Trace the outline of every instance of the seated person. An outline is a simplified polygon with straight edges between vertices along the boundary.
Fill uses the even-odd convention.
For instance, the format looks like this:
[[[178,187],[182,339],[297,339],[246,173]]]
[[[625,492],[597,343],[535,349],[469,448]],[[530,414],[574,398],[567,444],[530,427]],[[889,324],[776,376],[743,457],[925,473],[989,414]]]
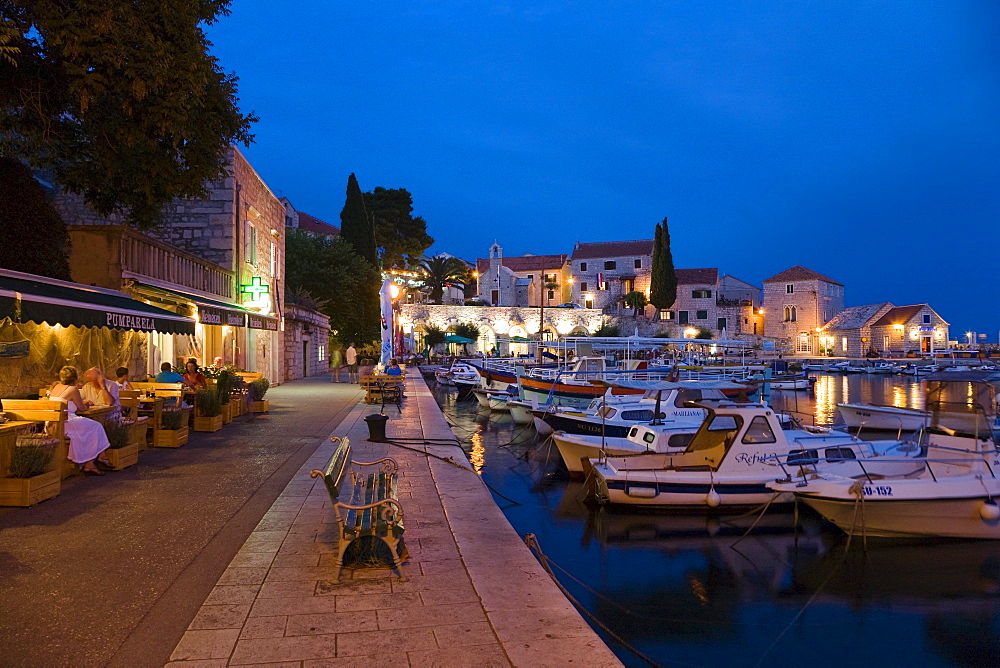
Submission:
[[[402,370],[399,366],[397,360],[391,359],[388,365],[385,370],[385,374],[391,376],[395,376],[399,377],[402,376]]]
[[[201,373],[197,364],[194,360],[189,360],[186,364],[186,368],[187,370],[183,377],[185,383],[192,388],[196,390],[207,388],[207,381],[204,375]]]
[[[132,390],[134,389],[128,379],[129,370],[125,367],[119,367],[116,371],[116,379],[115,383],[120,391],[123,390]]]
[[[102,371],[96,367],[92,367],[83,374],[83,384],[80,389],[80,393],[85,403],[91,406],[111,406],[115,409],[107,415],[108,419],[119,420],[121,416],[121,408],[119,398],[119,388],[116,382],[105,378]]]
[[[154,378],[154,382],[159,383],[184,383],[184,376],[173,371],[172,366],[170,362],[163,362],[160,367],[160,371]]]
[[[367,377],[371,377],[374,372],[374,365],[372,359],[362,359],[359,371],[359,376],[362,378]]]

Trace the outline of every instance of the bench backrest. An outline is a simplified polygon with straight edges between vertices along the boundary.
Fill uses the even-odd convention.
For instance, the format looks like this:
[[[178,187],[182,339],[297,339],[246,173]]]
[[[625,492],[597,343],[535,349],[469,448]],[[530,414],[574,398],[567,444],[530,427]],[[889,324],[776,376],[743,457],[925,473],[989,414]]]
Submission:
[[[259,372],[236,372],[236,375],[243,379],[247,383],[253,382],[262,378],[263,374]]]
[[[48,423],[46,430],[49,436],[57,439],[64,444],[65,440],[65,423],[68,418],[67,403],[55,400],[24,400],[4,399],[2,405],[8,419],[23,421],[36,421]]]
[[[144,382],[131,382],[132,386],[137,390],[153,391],[159,397],[163,397],[167,398],[171,397],[180,398],[183,394],[183,383],[166,383]]]
[[[330,437],[337,445],[329,463],[323,471],[313,470],[310,475],[314,478],[321,475],[332,500],[336,500],[339,496],[340,483],[344,476],[350,462],[350,443],[348,437]]]

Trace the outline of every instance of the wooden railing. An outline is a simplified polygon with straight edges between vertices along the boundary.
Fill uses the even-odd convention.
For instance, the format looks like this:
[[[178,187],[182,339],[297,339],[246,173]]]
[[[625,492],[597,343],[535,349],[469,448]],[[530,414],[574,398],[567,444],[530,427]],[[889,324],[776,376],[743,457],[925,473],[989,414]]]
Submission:
[[[234,298],[234,274],[215,264],[146,237],[131,230],[123,230],[121,242],[121,263],[123,271],[145,275],[155,279],[184,286],[230,299]]]

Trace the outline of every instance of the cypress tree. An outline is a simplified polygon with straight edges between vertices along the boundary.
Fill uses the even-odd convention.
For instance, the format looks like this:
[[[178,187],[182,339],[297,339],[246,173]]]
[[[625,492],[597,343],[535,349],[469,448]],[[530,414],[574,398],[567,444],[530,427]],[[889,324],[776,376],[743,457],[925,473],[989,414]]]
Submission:
[[[19,161],[12,158],[0,158],[0,225],[4,238],[0,245],[0,267],[13,270],[65,280],[71,280],[68,259],[70,243],[66,228],[60,216],[48,199],[42,186],[33,178],[31,170]]]
[[[677,279],[670,248],[670,238],[668,228],[668,221],[665,216],[661,224],[657,224],[655,229],[651,271],[650,302],[658,309],[668,309],[675,303],[677,294]]]
[[[379,265],[375,242],[374,228],[373,223],[367,212],[362,191],[353,172],[348,179],[345,204],[341,214],[341,232],[340,236],[352,246],[358,254],[377,269]]]

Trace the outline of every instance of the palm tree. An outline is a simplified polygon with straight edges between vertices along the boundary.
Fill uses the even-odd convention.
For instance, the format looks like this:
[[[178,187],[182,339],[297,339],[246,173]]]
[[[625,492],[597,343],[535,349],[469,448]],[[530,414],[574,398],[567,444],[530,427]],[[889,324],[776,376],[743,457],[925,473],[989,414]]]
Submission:
[[[430,258],[424,258],[419,261],[418,268],[423,274],[424,285],[430,288],[430,299],[432,304],[441,304],[445,286],[452,283],[464,286],[467,274],[467,265],[457,258],[444,255]]]

